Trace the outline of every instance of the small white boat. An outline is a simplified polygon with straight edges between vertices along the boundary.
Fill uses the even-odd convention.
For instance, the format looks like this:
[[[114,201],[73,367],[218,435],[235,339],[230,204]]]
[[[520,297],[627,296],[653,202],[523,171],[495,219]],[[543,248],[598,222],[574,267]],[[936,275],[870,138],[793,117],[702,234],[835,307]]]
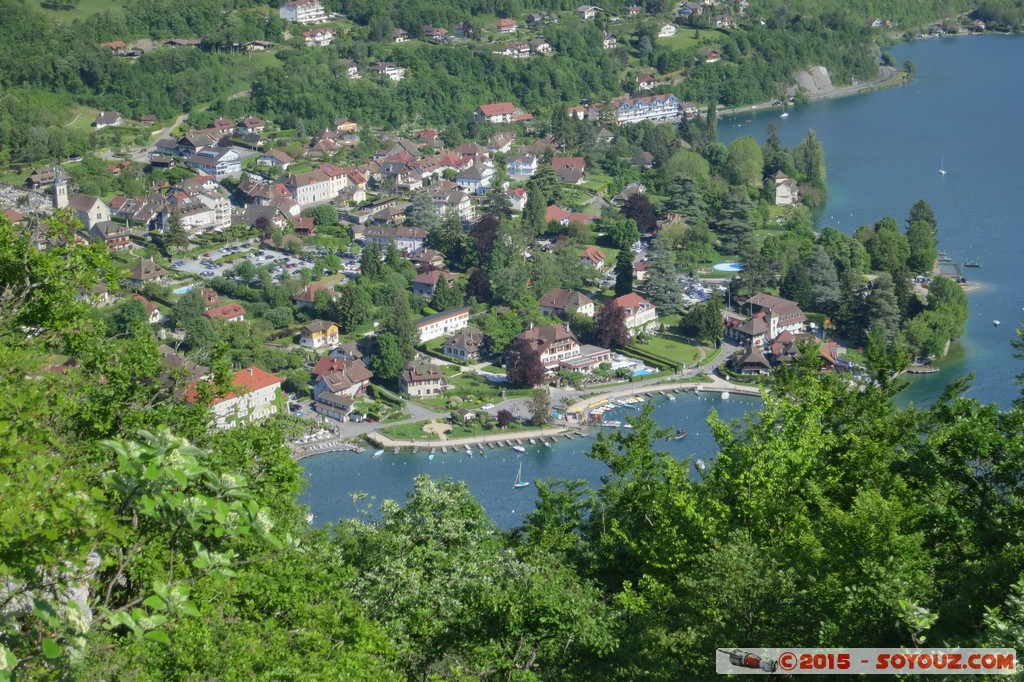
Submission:
[[[520,452],[524,452],[526,451],[525,447],[518,445],[516,445],[512,448],[516,451]]]
[[[730,395],[728,391],[723,391],[721,394],[721,399],[725,400],[729,399]]]
[[[783,112],[780,116],[780,118],[785,118],[789,116],[789,112]]]
[[[939,171],[941,175],[945,175],[946,174],[946,170],[944,168],[944,159],[940,159],[940,167]]]
[[[374,458],[379,457],[383,455],[385,451],[382,449],[378,449],[373,455]]]
[[[551,442],[545,441],[543,442],[546,447],[551,448],[552,446]]]
[[[1000,320],[993,320],[993,325],[996,327],[1000,326],[1001,323]]]
[[[676,399],[676,397],[674,395],[668,394],[667,397],[669,401],[673,401],[673,403]]]

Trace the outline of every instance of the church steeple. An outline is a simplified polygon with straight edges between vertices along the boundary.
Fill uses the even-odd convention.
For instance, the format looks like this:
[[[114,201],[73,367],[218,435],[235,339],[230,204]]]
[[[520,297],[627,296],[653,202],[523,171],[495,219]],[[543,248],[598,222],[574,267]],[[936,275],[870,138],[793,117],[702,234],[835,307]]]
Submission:
[[[67,208],[69,204],[68,187],[61,168],[58,166],[54,166],[54,176],[52,200],[54,209],[62,209]]]

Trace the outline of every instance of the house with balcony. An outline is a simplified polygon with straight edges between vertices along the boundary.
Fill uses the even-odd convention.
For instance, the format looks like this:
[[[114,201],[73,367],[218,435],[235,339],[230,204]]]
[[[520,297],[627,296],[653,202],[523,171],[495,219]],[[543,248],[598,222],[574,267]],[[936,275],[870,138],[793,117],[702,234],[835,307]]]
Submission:
[[[324,21],[327,19],[322,0],[295,0],[286,3],[279,8],[279,17],[291,23],[309,24]]]
[[[484,194],[492,185],[496,172],[493,166],[489,163],[484,163],[478,162],[459,172],[455,179],[458,186],[468,193],[478,195]]]
[[[642,331],[647,331],[655,328],[658,322],[656,306],[634,292],[620,296],[610,301],[607,305],[618,307],[626,311],[625,325],[632,336]]]
[[[614,102],[617,123],[621,125],[643,121],[660,122],[678,122],[681,114],[679,99],[674,94],[654,95],[637,98],[627,98]]]
[[[525,340],[539,353],[541,362],[549,372],[556,371],[561,361],[579,357],[581,346],[578,340],[566,324],[554,324],[543,326],[533,326],[529,329],[516,336],[516,341]]]
[[[316,29],[314,30],[306,31],[302,34],[306,45],[312,47],[324,47],[328,46],[333,42],[335,35],[333,31],[329,29]]]
[[[338,325],[332,322],[318,319],[304,325],[300,331],[300,337],[299,342],[300,346],[316,349],[336,346],[339,341],[339,330]]]

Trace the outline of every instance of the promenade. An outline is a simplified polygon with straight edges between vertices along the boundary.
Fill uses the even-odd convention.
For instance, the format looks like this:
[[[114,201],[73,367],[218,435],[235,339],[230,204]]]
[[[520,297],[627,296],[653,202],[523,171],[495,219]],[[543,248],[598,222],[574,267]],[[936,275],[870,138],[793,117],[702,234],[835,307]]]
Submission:
[[[525,440],[558,437],[573,437],[579,435],[589,426],[589,413],[591,408],[613,399],[642,395],[646,396],[681,391],[719,393],[727,392],[736,395],[761,396],[759,387],[737,384],[716,376],[711,376],[698,381],[679,378],[621,385],[603,392],[587,395],[566,408],[566,415],[579,415],[574,419],[561,420],[552,426],[538,429],[510,432],[496,431],[469,437],[449,439],[395,439],[376,431],[364,434],[365,438],[380,448],[387,450],[398,448],[437,449],[442,447],[459,449],[469,446],[508,442],[518,444]],[[494,407],[501,410],[505,404],[516,401],[508,401]]]

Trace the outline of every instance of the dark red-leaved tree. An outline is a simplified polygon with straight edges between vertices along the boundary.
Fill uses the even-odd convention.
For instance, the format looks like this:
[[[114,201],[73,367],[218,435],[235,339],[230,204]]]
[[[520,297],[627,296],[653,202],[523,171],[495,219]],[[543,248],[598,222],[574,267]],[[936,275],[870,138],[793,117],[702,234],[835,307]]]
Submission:
[[[597,314],[595,322],[595,339],[598,346],[609,348],[622,348],[630,343],[630,335],[626,323],[627,312],[624,308],[614,305],[605,305]]]
[[[507,376],[511,385],[520,388],[531,388],[543,382],[546,374],[546,370],[541,361],[539,352],[531,341],[519,337],[510,346],[506,354]]]
[[[649,199],[644,194],[634,194],[626,201],[621,210],[621,214],[627,218],[632,218],[636,223],[638,229],[643,233],[649,232],[657,226],[657,215]]]
[[[504,429],[514,421],[514,415],[509,409],[503,409],[498,411],[496,417],[498,426]]]
[[[489,302],[492,296],[492,292],[490,278],[486,270],[479,268],[474,268],[471,272],[466,287],[466,294],[477,299],[480,302]]]
[[[486,214],[475,223],[470,233],[472,240],[476,263],[479,267],[486,267],[489,263],[497,239],[500,226],[499,220],[492,215]]]

